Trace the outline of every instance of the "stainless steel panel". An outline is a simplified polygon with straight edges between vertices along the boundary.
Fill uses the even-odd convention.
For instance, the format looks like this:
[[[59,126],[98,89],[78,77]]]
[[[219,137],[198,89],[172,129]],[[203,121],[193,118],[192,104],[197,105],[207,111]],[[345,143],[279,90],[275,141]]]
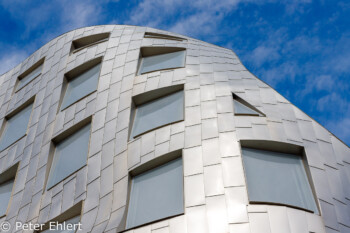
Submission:
[[[194,147],[186,149],[183,150],[183,154],[184,172],[184,176],[189,176],[191,175],[203,173],[203,164],[202,153],[202,149],[199,145],[198,147]]]
[[[243,166],[242,162],[241,157],[228,157],[222,159],[222,167],[224,186],[226,187],[243,186],[247,185],[245,183],[245,179],[243,170]]]
[[[219,145],[219,139],[217,138],[211,138],[213,139],[209,139],[202,141],[202,145],[203,165],[205,166],[217,164],[221,162],[220,150]]]
[[[219,165],[215,165],[204,167],[204,178],[205,192],[206,196],[213,196],[217,195],[224,194],[224,186],[223,181],[222,168],[221,164],[217,164]]]
[[[187,232],[196,233],[207,233],[209,232],[207,222],[206,208],[203,204],[202,206],[199,206],[187,208],[185,209],[187,226]]]
[[[251,233],[271,233],[270,225],[269,222],[269,218],[267,213],[249,213],[249,219],[250,223]]]
[[[199,175],[194,175],[185,177],[184,180],[184,189],[185,203],[185,207],[188,207],[201,205],[205,204],[205,200],[204,183],[203,174],[197,174]]]
[[[228,226],[226,206],[225,196],[223,195],[218,195],[220,196],[207,197],[206,200],[207,217],[208,225],[209,232],[218,233],[224,233],[228,232]]]

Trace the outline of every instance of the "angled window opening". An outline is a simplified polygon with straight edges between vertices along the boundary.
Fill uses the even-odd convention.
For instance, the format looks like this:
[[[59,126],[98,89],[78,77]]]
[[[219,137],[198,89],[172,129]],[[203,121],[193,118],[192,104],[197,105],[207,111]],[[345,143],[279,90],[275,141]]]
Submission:
[[[299,146],[281,142],[248,140],[241,140],[242,150],[242,155],[248,191],[249,202],[252,204],[267,204],[282,205],[295,208],[318,214],[319,212],[315,197],[314,189],[303,148]]]
[[[65,109],[84,98],[97,90],[100,73],[102,57],[100,57],[89,61],[79,66],[68,72],[64,76],[64,81],[62,86],[61,101],[61,105],[60,109],[61,111]]]
[[[155,222],[164,219],[180,215],[184,213],[183,175],[183,164],[181,154],[181,149],[164,155],[154,160],[152,160],[142,165],[131,172],[131,178],[128,207],[126,221],[126,229],[130,229]]]
[[[52,141],[48,163],[51,167],[47,166],[47,171],[48,175],[47,180],[46,189],[50,189],[71,175],[79,170],[87,164],[88,153],[89,151],[91,124],[91,118],[87,118],[55,137]]]
[[[38,232],[47,233],[51,232],[58,233],[71,233],[80,232],[78,231],[82,229],[82,226],[80,222],[81,220],[81,215],[83,202],[79,202],[58,216],[43,224],[39,227],[37,227],[41,229],[36,229],[35,233],[40,233]]]
[[[18,169],[18,163],[8,169],[1,174],[0,175],[0,218],[6,215],[7,212],[10,205],[11,200],[17,171]]]
[[[149,32],[145,32],[144,38],[162,39],[171,40],[179,41],[183,41],[187,40],[187,39],[175,36],[168,35],[159,33]]]
[[[238,116],[240,115],[243,116],[265,116],[265,114],[264,114],[255,107],[249,103],[233,93],[232,92],[233,98],[234,110],[234,114]]]
[[[0,143],[0,151],[2,151],[9,147],[18,141],[25,136],[26,136],[28,127],[30,120],[34,103],[34,98],[32,98],[21,106],[5,117],[1,130]]]
[[[73,41],[72,42],[71,53],[74,53],[79,51],[85,48],[98,44],[109,40],[110,33],[98,33],[100,34],[96,34],[80,38]]]
[[[186,49],[177,47],[141,47],[141,56],[139,60],[139,64],[138,75],[156,71],[170,69],[181,68],[185,67]]]
[[[177,122],[184,120],[184,96],[183,85],[176,85],[173,86],[162,88],[144,93],[133,97],[133,105],[131,113],[130,125],[129,129],[131,129],[129,135],[130,140],[134,138],[157,128]]]
[[[45,58],[42,58],[28,69],[20,75],[18,76],[17,83],[15,90],[15,92],[19,91],[21,89],[31,82],[36,78],[40,76],[41,75],[44,64],[44,62]]]

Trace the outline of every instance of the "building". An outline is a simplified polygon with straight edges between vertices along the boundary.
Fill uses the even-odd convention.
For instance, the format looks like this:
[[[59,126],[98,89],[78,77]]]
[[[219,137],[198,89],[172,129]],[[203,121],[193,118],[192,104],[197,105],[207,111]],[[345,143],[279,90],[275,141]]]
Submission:
[[[263,82],[250,73],[241,63],[238,57],[230,50],[180,35],[145,27],[106,25],[78,29],[59,36],[42,47],[20,64],[1,77],[0,102],[1,135],[0,142],[0,222],[10,224],[9,232],[33,232],[47,229],[50,222],[82,223],[82,232],[173,233],[310,233],[350,233],[350,148]],[[23,223],[43,225],[25,231]]]

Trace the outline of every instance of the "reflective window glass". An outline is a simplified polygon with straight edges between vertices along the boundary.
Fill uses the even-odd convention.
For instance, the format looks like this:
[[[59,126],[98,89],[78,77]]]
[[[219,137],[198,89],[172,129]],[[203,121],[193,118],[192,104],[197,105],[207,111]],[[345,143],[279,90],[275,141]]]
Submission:
[[[158,55],[151,56],[142,58],[141,65],[139,72],[139,74],[141,74],[153,71],[159,70],[177,68],[186,66],[185,65],[185,51],[177,51],[179,52],[175,52]]]
[[[257,116],[261,114],[256,111],[245,105],[238,101],[234,99],[234,110],[235,114],[242,114],[253,115],[257,115]]]
[[[42,70],[43,64],[42,64],[39,66],[27,75],[19,80],[18,87],[17,85],[17,90],[18,90],[25,86],[26,85],[41,74]]]
[[[90,133],[90,124],[85,126],[79,130],[56,145],[55,151],[51,167],[48,181],[47,188],[50,188],[64,179],[82,167],[86,165],[88,153]]]
[[[8,119],[6,120],[0,141],[0,151],[4,150],[5,149],[14,143],[21,138],[26,135],[27,128],[29,122],[33,104],[32,104],[26,107],[25,107],[25,108]]]
[[[317,208],[314,198],[307,176],[301,156],[297,155],[247,148],[242,148],[243,158],[247,182],[249,198],[250,202],[276,203],[289,205],[317,212]]]
[[[180,158],[169,162],[163,165],[143,173],[132,178],[131,190],[127,218],[127,228],[130,228],[168,217],[184,213],[183,192],[183,176],[182,159]]]
[[[78,101],[84,97],[95,91],[96,91],[98,83],[101,65],[100,63],[92,68],[86,71],[80,75],[68,81],[67,88],[62,102],[61,109],[63,109],[69,106]]]
[[[0,217],[6,214],[6,213],[11,196],[13,186],[14,182],[14,178],[13,180],[8,181],[4,183],[0,184]]]
[[[183,90],[175,93],[166,96],[146,103],[136,107],[135,111],[135,115],[134,122],[132,129],[131,137],[134,137],[142,133],[146,132],[150,130],[170,123],[178,121],[183,120],[184,96]]]

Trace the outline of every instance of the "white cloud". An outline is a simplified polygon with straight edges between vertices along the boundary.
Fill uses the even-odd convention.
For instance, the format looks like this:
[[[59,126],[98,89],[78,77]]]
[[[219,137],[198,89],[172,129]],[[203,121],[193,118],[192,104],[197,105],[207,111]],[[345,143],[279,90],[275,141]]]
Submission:
[[[1,64],[0,73],[4,73],[16,66],[32,53],[57,36],[70,30],[89,25],[97,24],[102,17],[102,11],[98,1],[87,0],[85,1],[77,1],[59,0],[51,1],[50,4],[39,2],[21,1],[14,0],[12,1],[2,1],[0,3],[11,15],[15,19],[23,23],[25,29],[19,36],[21,40],[26,41],[21,47],[14,47],[14,45],[9,46],[2,44],[2,46],[7,46],[6,50],[6,54],[2,51],[0,58]],[[33,31],[37,31],[39,36],[32,38],[28,38]],[[48,22],[52,23],[51,19],[58,19],[54,21],[55,25],[47,26]]]
[[[191,1],[183,0],[143,0],[131,11],[129,19],[124,22],[127,24],[148,26],[163,29],[185,35],[202,38],[203,36],[213,34],[219,29],[219,26],[227,13],[234,11],[237,7],[241,0],[224,0],[220,1],[208,0]]]
[[[350,118],[348,117],[342,117],[339,119],[335,119],[331,121],[329,120],[325,122],[326,126],[327,130],[328,129],[335,135],[343,141],[348,143],[349,146],[350,139],[350,135],[346,129],[350,129]]]
[[[15,50],[11,50],[11,52],[6,53],[6,55],[1,57],[0,60],[0,65],[1,63],[0,70],[0,75],[1,75],[7,72],[12,69],[17,65],[27,58],[29,54],[22,50],[17,50],[13,49]]]
[[[320,41],[318,37],[312,36],[297,33],[295,38],[284,38],[286,39],[281,47],[283,53],[287,54],[287,53],[291,54],[306,55],[316,54],[322,52],[322,46]]]
[[[286,0],[288,1],[284,1],[286,5],[286,13],[288,14],[292,14],[296,12],[297,10],[298,12],[302,12],[306,9],[304,9],[305,5],[312,3],[312,0],[298,0],[290,1]]]
[[[206,13],[201,12],[194,15],[192,15],[183,19],[179,21],[171,27],[170,26],[169,31],[185,35],[189,35],[193,37],[200,37],[204,35],[214,34],[213,36],[215,36],[214,32],[222,17],[219,15],[206,14]],[[211,39],[213,38],[209,38],[207,39]]]
[[[279,59],[280,59],[280,54],[279,56],[278,48],[272,47],[268,47],[264,45],[263,45],[256,47],[249,56],[250,61],[257,67],[262,65],[266,62],[275,61]]]
[[[317,101],[317,110],[321,112],[325,110],[330,111],[336,111],[340,109],[344,110],[340,112],[343,112],[349,108],[350,104],[347,100],[342,97],[339,93],[333,92],[331,93],[326,95],[321,98]]]
[[[320,91],[321,90],[326,90],[328,91],[333,90],[334,86],[335,86],[335,82],[334,77],[333,79],[331,75],[321,75],[314,79],[315,83],[315,85],[313,85],[316,89]]]
[[[272,86],[274,87],[278,87],[278,85],[282,83],[286,83],[288,81],[292,83],[294,83],[297,75],[300,71],[298,70],[300,70],[297,64],[293,62],[285,62],[280,64],[276,64],[274,67],[266,69],[262,68],[260,68],[260,69],[258,77],[264,80]]]
[[[95,24],[100,20],[101,16],[101,7],[98,1],[91,1],[85,0],[87,1],[62,1],[60,2],[62,10],[60,17],[62,19],[62,23],[58,29],[62,32],[67,32],[67,31],[86,26]]]
[[[129,19],[126,20],[125,24],[151,26],[155,27],[161,25],[166,18],[170,17],[181,9],[185,1],[183,0],[143,0],[135,7],[131,11],[129,15]]]

